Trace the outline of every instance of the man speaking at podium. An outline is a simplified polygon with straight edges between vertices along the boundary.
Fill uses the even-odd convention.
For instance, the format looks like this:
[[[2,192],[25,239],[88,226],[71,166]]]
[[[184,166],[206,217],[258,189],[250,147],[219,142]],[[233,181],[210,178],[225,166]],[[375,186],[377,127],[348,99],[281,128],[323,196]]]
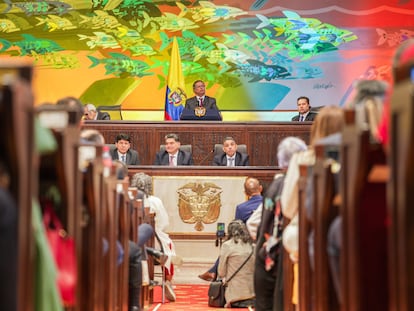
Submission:
[[[205,83],[201,80],[196,80],[193,84],[193,88],[194,96],[186,100],[185,107],[180,119],[188,119],[197,120],[198,117],[201,120],[222,120],[221,113],[216,103],[216,99],[205,95],[206,90],[205,87]],[[186,113],[187,113],[191,112],[191,116],[187,118]],[[195,116],[193,119],[191,117]]]

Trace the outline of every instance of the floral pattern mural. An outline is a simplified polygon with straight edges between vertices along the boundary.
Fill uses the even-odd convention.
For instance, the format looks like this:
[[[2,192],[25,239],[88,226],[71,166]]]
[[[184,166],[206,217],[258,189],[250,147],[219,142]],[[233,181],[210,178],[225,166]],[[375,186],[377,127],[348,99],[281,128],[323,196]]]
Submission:
[[[348,1],[318,0],[314,1],[230,0],[205,1],[119,0],[16,1],[4,0],[0,5],[0,58],[29,58],[35,65],[34,85],[37,103],[54,101],[66,95],[76,96],[98,105],[121,105],[125,109],[160,110],[164,109],[164,97],[173,37],[177,37],[188,95],[191,95],[191,83],[197,79],[205,80],[208,94],[216,97],[221,110],[261,111],[286,110],[295,109],[297,96],[310,96],[312,105],[344,105],[352,94],[354,81],[361,78],[390,80],[393,50],[402,42],[414,36],[414,2],[406,0]]]

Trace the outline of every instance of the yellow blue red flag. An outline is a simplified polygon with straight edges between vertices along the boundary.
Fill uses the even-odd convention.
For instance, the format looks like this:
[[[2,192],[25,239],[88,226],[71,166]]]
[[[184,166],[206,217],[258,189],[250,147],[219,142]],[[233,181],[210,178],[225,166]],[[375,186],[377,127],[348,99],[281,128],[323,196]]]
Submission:
[[[184,108],[186,96],[185,87],[185,82],[181,64],[181,61],[178,44],[176,37],[174,37],[172,46],[170,63],[167,83],[166,92],[165,107],[164,120],[179,120],[181,112]]]

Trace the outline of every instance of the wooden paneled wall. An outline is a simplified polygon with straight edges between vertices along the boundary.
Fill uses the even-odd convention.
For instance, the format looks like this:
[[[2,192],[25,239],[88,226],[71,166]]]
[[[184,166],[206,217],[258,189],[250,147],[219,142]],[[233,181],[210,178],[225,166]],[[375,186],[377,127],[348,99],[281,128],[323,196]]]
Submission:
[[[288,136],[296,136],[304,139],[307,144],[309,141],[311,122],[199,122],[186,122],[182,121],[176,122],[144,122],[122,121],[86,121],[82,128],[98,129],[103,135],[107,143],[113,143],[117,134],[122,132],[130,135],[132,139],[132,148],[139,152],[140,160],[140,165],[153,165],[156,152],[159,151],[160,144],[164,144],[164,136],[169,133],[175,133],[179,135],[182,144],[192,144],[193,156],[195,165],[210,165],[212,161],[214,144],[221,143],[225,136],[233,136],[238,144],[246,144],[250,159],[250,166],[277,166],[276,150],[279,143],[282,139]]]

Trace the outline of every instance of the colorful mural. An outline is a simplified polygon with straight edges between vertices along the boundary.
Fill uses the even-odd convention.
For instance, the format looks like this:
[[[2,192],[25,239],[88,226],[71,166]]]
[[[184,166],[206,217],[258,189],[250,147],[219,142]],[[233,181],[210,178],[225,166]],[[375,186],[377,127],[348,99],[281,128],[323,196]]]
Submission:
[[[67,95],[81,97],[97,105],[122,105],[123,109],[164,110],[166,83],[173,37],[177,38],[185,78],[187,94],[191,96],[191,83],[198,78],[204,80],[208,87],[207,94],[216,97],[221,110],[264,111],[295,109],[297,96],[308,95],[313,105],[344,105],[352,93],[354,81],[362,77],[372,79],[390,79],[391,57],[397,45],[414,36],[414,2],[409,0],[341,1],[328,0],[302,1],[242,0],[193,1],[143,0],[119,0],[15,1],[5,0],[0,5],[0,58],[26,58],[32,60],[36,67],[34,84],[37,103],[56,100]]]

